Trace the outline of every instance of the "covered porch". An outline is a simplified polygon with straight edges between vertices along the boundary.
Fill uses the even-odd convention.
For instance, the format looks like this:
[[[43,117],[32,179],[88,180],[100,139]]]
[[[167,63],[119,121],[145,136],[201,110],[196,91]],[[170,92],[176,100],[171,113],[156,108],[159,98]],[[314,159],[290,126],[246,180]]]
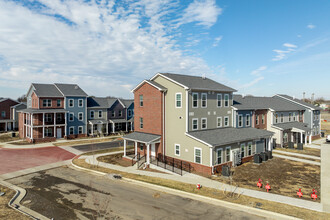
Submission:
[[[311,139],[311,129],[307,127],[307,124],[300,122],[291,122],[289,123],[285,123],[277,124],[276,127],[278,127],[281,131],[282,140],[281,147],[287,147],[289,143],[300,144],[304,144],[306,145],[308,141],[311,142],[311,140],[308,140],[308,136]]]
[[[111,127],[110,125],[110,129],[109,127],[111,133],[113,133],[123,131],[127,132],[132,131],[133,131],[133,118],[132,118],[128,120],[124,119],[111,119],[109,120]]]
[[[15,121],[13,120],[7,119],[9,120],[0,120],[0,132],[4,132],[11,131],[16,129],[15,126]]]
[[[109,121],[100,119],[101,120],[89,120],[88,123],[88,134],[92,136],[97,135],[108,135],[109,133],[109,128],[108,130],[109,124],[108,122]]]

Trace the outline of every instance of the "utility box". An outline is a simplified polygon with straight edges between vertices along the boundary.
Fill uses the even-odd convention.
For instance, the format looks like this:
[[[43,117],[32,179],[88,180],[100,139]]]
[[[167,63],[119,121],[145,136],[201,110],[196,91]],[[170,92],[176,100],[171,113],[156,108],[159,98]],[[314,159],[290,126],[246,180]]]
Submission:
[[[288,142],[288,148],[290,149],[294,149],[294,143],[292,142]]]
[[[11,135],[11,137],[16,137],[16,133],[14,132],[12,132]]]
[[[230,175],[230,167],[228,165],[224,165],[223,167],[222,165],[222,176],[224,176],[229,177]]]
[[[261,154],[260,152],[260,155],[262,159],[263,162],[264,160],[264,162],[268,160],[268,157],[266,152],[262,152]]]
[[[255,154],[253,158],[254,158],[254,163],[258,164],[262,163],[262,157],[261,159],[260,154]]]
[[[298,151],[299,150],[303,150],[303,143],[298,143],[297,146]]]

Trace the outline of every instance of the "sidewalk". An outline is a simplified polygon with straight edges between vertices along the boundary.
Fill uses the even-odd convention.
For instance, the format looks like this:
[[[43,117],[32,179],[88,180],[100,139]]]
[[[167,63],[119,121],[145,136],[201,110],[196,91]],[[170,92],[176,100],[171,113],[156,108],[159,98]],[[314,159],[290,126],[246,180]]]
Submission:
[[[294,157],[282,155],[274,153],[273,156],[276,157],[277,157],[290,160],[294,161],[301,162],[309,164],[316,165],[320,166],[322,164],[319,162],[313,161],[306,159],[302,159]]]
[[[285,154],[291,156],[297,156],[311,159],[320,160],[321,160],[321,157],[313,156],[305,154],[300,153],[296,153],[284,151],[278,150],[273,150],[273,153]]]
[[[239,193],[243,195],[270,201],[277,202],[289,205],[303,208],[320,212],[322,211],[322,207],[320,203],[298,199],[270,193],[254,190],[247,189],[233,186],[216,181],[200,176],[194,174],[188,173],[182,176],[167,174],[137,170],[135,166],[129,167],[123,167],[116,165],[100,162],[95,159],[100,156],[115,154],[119,152],[113,152],[111,153],[102,154],[95,156],[86,156],[79,158],[84,159],[87,163],[111,169],[129,173],[142,175],[165,179],[172,180],[185,183],[194,184],[200,183],[202,186]]]

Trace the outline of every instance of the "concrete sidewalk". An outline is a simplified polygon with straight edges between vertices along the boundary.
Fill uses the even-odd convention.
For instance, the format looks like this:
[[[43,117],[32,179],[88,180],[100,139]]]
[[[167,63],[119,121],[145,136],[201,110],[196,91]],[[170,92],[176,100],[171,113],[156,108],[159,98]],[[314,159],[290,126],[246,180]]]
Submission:
[[[296,156],[303,157],[311,159],[321,160],[321,157],[313,156],[305,154],[300,153],[296,153],[290,152],[279,150],[273,150],[273,153],[277,153],[284,154],[292,156]]]
[[[221,182],[213,180],[200,176],[194,174],[188,173],[182,176],[167,174],[152,172],[141,170],[137,170],[135,166],[129,167],[123,167],[116,165],[100,162],[96,160],[97,157],[102,155],[95,156],[84,156],[85,161],[90,164],[99,166],[107,168],[124,172],[142,175],[172,180],[185,183],[194,184],[200,183],[203,186],[221,190],[225,190],[252,197],[270,201],[277,202],[285,204],[303,208],[320,212],[322,211],[322,207],[320,203],[316,202],[308,201],[296,198],[288,197],[276,194],[269,193],[261,191],[253,190],[237,187],[237,188],[231,185],[225,184]],[[110,154],[115,154],[118,152],[113,152]],[[109,154],[101,154],[104,155],[111,155]]]
[[[277,157],[290,160],[294,161],[301,162],[309,164],[316,165],[320,166],[321,164],[320,162],[312,161],[307,159],[303,159],[289,156],[282,155],[274,153],[273,152],[273,156],[276,157]]]

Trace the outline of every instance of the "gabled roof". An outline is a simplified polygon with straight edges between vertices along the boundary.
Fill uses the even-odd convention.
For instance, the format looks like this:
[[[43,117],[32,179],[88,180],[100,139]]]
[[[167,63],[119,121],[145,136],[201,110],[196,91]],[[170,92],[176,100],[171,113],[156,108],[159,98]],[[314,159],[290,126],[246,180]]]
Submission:
[[[145,83],[147,83],[152,86],[159,90],[160,91],[166,91],[167,89],[163,86],[161,85],[156,82],[149,80],[144,80],[136,86],[132,91],[133,92],[139,88]]]
[[[273,97],[285,99],[285,100],[290,101],[295,104],[303,106],[313,110],[321,110],[323,109],[319,107],[309,103],[302,101],[304,100],[297,99],[293,97],[283,94],[277,94],[274,96]]]
[[[63,94],[58,90],[54,84],[46,84],[32,83],[33,88],[34,86],[34,91],[38,97],[63,97]]]
[[[139,132],[134,132],[127,135],[123,136],[123,139],[129,140],[136,141],[144,143],[150,143],[156,141],[157,141],[162,137],[159,135],[154,134]]]
[[[14,102],[19,103],[19,102],[10,98],[0,98],[0,102],[7,101],[5,100],[10,100]]]
[[[124,104],[126,108],[129,108],[133,103],[134,105],[134,99],[120,99],[123,104]]]
[[[84,97],[89,96],[76,84],[64,84],[56,83],[54,84],[63,95],[64,96],[82,96]]]
[[[116,98],[102,97],[88,97],[87,100],[87,107],[90,108],[110,108],[114,103],[117,99]]]
[[[234,95],[233,98],[234,102],[233,107],[239,110],[250,110],[267,109],[271,109],[277,111],[291,111],[306,110],[302,106],[296,105],[278,98],[270,97],[263,97],[247,96],[243,97],[242,95]]]
[[[273,127],[277,127],[283,130],[286,130],[296,128],[300,130],[306,131],[310,131],[312,129],[308,127],[308,124],[302,122],[294,121],[295,122],[280,123],[273,125]]]
[[[246,141],[259,139],[262,138],[268,138],[273,135],[273,132],[268,131],[266,130],[249,127],[250,128],[221,128],[205,130],[194,131],[188,132],[188,136],[189,135],[199,140],[204,142],[213,147],[225,145],[229,145],[235,143]]]
[[[159,73],[152,77],[151,80],[152,81],[158,76],[162,76],[187,89],[210,91],[233,92],[236,92],[236,90],[217,82],[206,77],[194,76],[189,75],[185,75],[169,73]]]

